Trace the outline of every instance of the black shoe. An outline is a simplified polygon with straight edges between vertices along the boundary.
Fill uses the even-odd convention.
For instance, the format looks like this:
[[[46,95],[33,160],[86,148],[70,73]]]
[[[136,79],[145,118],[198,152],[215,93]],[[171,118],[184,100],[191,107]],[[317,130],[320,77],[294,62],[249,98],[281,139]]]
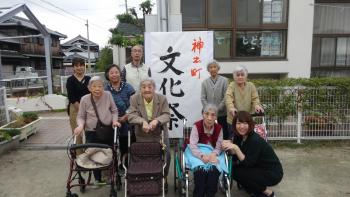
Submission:
[[[169,193],[168,192],[168,184],[167,179],[165,179],[164,190],[165,194]]]

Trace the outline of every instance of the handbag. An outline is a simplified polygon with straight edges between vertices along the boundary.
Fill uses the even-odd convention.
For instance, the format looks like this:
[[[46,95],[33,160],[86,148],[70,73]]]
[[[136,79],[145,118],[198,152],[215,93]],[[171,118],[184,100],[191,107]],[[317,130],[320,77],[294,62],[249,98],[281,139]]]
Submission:
[[[92,93],[91,95],[91,101],[96,115],[98,120],[96,126],[95,130],[96,134],[96,141],[99,142],[105,143],[107,144],[111,144],[113,141],[113,136],[114,130],[112,126],[113,125],[107,125],[103,124],[99,117],[97,110],[97,108],[92,96]]]

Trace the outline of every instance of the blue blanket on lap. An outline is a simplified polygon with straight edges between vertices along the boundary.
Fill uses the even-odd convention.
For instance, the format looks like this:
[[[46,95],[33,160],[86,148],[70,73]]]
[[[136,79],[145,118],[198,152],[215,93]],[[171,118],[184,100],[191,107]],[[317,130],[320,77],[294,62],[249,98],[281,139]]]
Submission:
[[[223,171],[226,173],[228,173],[228,169],[225,163],[225,159],[223,151],[218,157],[218,161],[220,161],[216,164],[209,163],[205,164],[203,161],[196,157],[192,155],[189,145],[188,145],[185,150],[185,160],[186,166],[192,170],[193,170],[198,167],[208,170],[212,167],[215,166],[221,174],[222,170]],[[214,149],[212,146],[204,144],[198,144],[198,147],[202,153],[207,154],[211,153]]]

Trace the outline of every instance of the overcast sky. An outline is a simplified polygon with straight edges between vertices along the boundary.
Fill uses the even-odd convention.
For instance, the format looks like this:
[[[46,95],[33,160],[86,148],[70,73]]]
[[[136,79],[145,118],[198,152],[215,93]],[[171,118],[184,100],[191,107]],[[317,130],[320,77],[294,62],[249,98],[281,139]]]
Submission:
[[[106,45],[111,34],[109,33],[108,29],[115,27],[117,23],[115,16],[125,12],[125,0],[0,0],[0,7],[11,7],[16,4],[20,4],[25,3],[42,24],[51,29],[67,35],[67,39],[60,41],[63,43],[75,37],[79,34],[87,38],[86,19],[89,19],[89,32],[90,40],[100,45],[101,48]],[[139,4],[145,0],[128,0],[128,8],[135,7],[138,11]],[[152,13],[156,13],[156,9],[154,5]],[[138,17],[142,16],[141,11]],[[62,8],[65,12],[58,8]],[[76,16],[76,17],[69,14],[70,13]],[[155,3],[155,0],[151,1]]]

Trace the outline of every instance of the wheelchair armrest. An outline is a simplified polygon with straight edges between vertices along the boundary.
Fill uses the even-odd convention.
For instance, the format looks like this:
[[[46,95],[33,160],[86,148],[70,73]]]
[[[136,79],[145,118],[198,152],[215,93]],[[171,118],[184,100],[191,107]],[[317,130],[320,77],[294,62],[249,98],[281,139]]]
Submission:
[[[112,149],[114,148],[110,146],[105,144],[91,143],[87,143],[83,144],[72,144],[69,148],[69,150],[83,149],[90,148],[101,148]]]

